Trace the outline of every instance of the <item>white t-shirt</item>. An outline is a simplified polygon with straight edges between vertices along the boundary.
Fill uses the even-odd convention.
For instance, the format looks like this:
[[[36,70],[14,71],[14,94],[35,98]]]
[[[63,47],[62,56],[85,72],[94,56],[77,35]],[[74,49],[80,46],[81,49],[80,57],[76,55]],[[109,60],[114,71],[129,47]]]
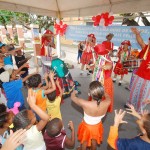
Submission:
[[[26,139],[25,137],[25,142],[23,143],[24,147],[23,150],[46,150],[46,148],[42,133],[38,131],[36,125],[33,125],[28,131],[27,129]]]

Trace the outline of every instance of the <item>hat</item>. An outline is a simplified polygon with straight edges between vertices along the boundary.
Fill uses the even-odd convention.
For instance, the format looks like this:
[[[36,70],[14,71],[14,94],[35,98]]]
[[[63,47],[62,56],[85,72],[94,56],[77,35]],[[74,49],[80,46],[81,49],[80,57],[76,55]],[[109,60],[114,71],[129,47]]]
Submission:
[[[105,55],[109,53],[106,49],[105,45],[103,44],[97,44],[94,48],[95,53],[99,55]]]
[[[4,71],[4,72],[0,74],[0,80],[3,82],[9,82],[10,76],[9,72],[8,71]]]
[[[94,34],[90,34],[87,36],[95,39],[95,35]]]
[[[112,36],[113,38],[114,34],[113,33],[109,33],[106,37],[107,39],[108,36]]]
[[[0,44],[0,49],[2,46],[6,46],[6,44],[2,43],[1,41]]]
[[[43,33],[46,34],[52,34],[53,35],[54,34],[51,30],[47,30]]]
[[[126,40],[122,42],[121,45],[123,45],[128,44],[126,45],[131,46],[131,44],[129,40]]]

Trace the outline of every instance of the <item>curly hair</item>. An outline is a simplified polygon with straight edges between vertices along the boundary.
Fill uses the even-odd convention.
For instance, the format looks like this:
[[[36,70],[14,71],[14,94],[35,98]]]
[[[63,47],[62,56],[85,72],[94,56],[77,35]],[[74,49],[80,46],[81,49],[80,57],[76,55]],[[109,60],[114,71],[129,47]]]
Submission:
[[[50,137],[54,137],[58,135],[59,135],[59,134],[61,131],[62,127],[62,123],[60,119],[59,118],[55,118],[53,119],[47,123],[46,127],[46,131],[47,133]]]
[[[36,74],[34,75],[29,78],[27,83],[29,88],[37,88],[40,83],[42,82],[41,79],[41,75],[40,74]]]

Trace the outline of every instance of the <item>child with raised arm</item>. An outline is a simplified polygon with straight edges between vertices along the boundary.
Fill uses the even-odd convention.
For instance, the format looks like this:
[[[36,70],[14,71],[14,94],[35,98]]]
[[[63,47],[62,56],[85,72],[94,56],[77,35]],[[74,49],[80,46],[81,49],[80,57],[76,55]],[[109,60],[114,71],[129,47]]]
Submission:
[[[23,94],[21,90],[23,86],[23,82],[24,82],[32,75],[34,74],[31,74],[22,79],[18,79],[17,76],[17,75],[21,70],[22,69],[28,65],[29,64],[24,64],[17,70],[13,70],[11,75],[10,76],[10,80],[6,82],[3,83],[2,86],[5,92],[7,100],[7,106],[9,109],[14,107],[14,103],[16,102],[20,102],[21,104],[19,108],[19,110],[21,110],[25,109],[24,103],[24,99]]]
[[[61,111],[60,113],[60,108],[61,100],[63,92],[61,87],[60,86],[58,79],[56,79],[56,85],[58,88],[60,94],[58,95],[60,96],[56,96],[56,90],[50,93],[49,93],[46,95],[47,97],[46,105],[47,109],[48,115],[51,116],[52,120],[54,118],[58,118],[62,120]]]
[[[123,118],[126,112],[121,110],[120,109],[118,113],[115,109],[115,112],[114,125],[110,127],[110,130],[108,140],[107,140],[109,145],[114,149],[117,150],[149,150],[150,148],[150,113],[145,113],[141,116],[137,113],[132,105],[130,105],[128,106],[132,109],[128,109],[132,112],[127,112],[138,118],[138,120],[136,121],[142,133],[134,138],[130,139],[122,138],[118,138],[118,128],[121,123],[128,123],[125,121],[123,121]]]
[[[16,130],[23,129],[27,129],[25,141],[23,143],[24,147],[23,150],[44,150],[46,149],[45,144],[43,137],[41,130],[42,132],[42,130],[46,125],[49,119],[49,116],[41,109],[36,104],[36,93],[29,89],[28,92],[28,96],[27,100],[29,105],[34,112],[42,119],[36,124],[36,118],[34,114],[31,110],[24,110],[20,112],[15,116],[13,122],[15,131]]]
[[[44,134],[44,139],[46,146],[46,150],[64,150],[65,147],[71,149],[73,149],[75,144],[75,135],[74,126],[72,120],[71,122],[70,120],[68,125],[71,131],[71,137],[69,138],[66,134],[66,132],[63,126],[61,119],[57,118],[55,118],[48,122],[48,124],[46,126],[46,130]]]
[[[83,120],[80,124],[78,128],[78,140],[79,140],[81,144],[80,148],[77,149],[80,150],[84,150],[88,147],[89,147],[94,150],[97,146],[97,144],[101,144],[101,143],[103,139],[103,130],[102,119],[106,114],[111,101],[108,95],[106,95],[104,93],[104,88],[100,82],[98,81],[94,81],[90,83],[89,88],[89,93],[93,100],[89,101],[79,98],[76,96],[77,92],[75,90],[71,95],[71,97],[72,101],[81,107],[83,107],[82,108],[84,112],[84,116]],[[103,102],[102,99],[104,95],[105,95],[106,98],[105,102],[104,100]]]
[[[41,76],[40,74],[36,74],[32,76],[28,79],[28,86],[30,89],[31,87],[33,91],[36,92],[36,105],[37,105],[44,111],[46,111],[46,95],[56,90],[56,88],[54,80],[54,72],[51,71],[48,76],[47,72],[45,75],[46,86],[42,87],[42,81]],[[52,85],[50,89],[49,87],[48,78],[49,75],[50,80]],[[40,119],[38,116],[37,119]]]

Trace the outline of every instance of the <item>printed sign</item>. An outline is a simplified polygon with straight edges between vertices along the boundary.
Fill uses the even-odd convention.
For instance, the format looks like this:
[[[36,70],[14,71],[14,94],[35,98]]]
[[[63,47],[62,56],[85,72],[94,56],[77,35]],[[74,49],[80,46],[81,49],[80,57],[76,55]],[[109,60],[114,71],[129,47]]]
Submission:
[[[102,41],[106,40],[106,35],[110,33],[113,33],[114,35],[112,42],[113,42],[115,46],[120,46],[121,42],[125,40],[130,40],[131,44],[132,44],[132,48],[137,49],[141,49],[139,45],[136,40],[135,36],[131,31],[129,26],[114,26],[104,27],[100,26],[96,27],[92,26],[86,26],[82,25],[78,26],[77,25],[75,26],[71,25],[73,26],[68,26],[66,33],[66,39],[68,39],[76,41],[84,41],[86,39],[87,35],[92,33],[95,34],[97,41],[97,43],[102,43]],[[142,30],[141,35],[145,43],[148,43],[148,39],[150,36],[150,26],[139,26],[135,28],[138,28],[141,32]]]

